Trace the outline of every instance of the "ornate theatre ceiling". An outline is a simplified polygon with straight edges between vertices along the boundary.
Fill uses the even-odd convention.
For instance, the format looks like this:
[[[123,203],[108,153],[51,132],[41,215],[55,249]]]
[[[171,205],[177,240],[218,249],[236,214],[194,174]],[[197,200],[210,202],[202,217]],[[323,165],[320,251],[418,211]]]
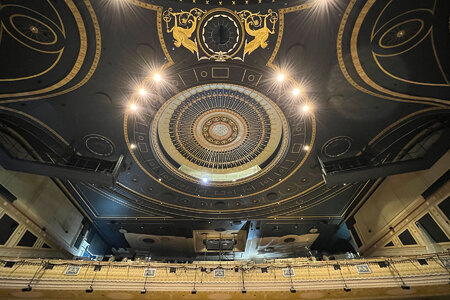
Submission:
[[[0,4],[0,121],[27,138],[32,148],[49,149],[58,153],[69,146],[82,155],[112,160],[124,153],[126,168],[120,173],[116,187],[103,187],[84,182],[59,181],[60,186],[90,217],[108,240],[118,236],[116,223],[128,224],[136,234],[145,222],[159,222],[171,231],[171,220],[266,220],[270,230],[281,224],[337,224],[374,190],[381,180],[371,180],[328,186],[323,179],[317,157],[324,161],[358,155],[367,144],[384,159],[392,160],[408,143],[400,137],[417,132],[423,125],[448,119],[450,92],[449,0],[348,0],[336,1],[222,0],[94,0],[66,1],[40,0],[3,0]],[[294,232],[289,226],[283,234]]]

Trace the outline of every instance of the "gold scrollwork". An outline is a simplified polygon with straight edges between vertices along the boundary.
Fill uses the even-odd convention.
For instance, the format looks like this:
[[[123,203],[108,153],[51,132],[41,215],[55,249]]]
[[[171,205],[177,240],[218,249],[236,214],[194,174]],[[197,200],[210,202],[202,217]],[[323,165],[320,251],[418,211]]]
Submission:
[[[201,26],[202,19],[206,18],[207,12],[197,8],[194,8],[189,11],[184,11],[174,12],[172,8],[168,8],[162,14],[166,27],[167,33],[172,33],[174,44],[177,48],[182,46],[191,52],[199,54],[198,44],[196,39],[191,39],[193,32],[198,29],[197,25]],[[270,35],[275,33],[275,27],[278,20],[278,13],[269,8],[266,14],[261,14],[260,12],[254,13],[246,10],[235,12],[230,11],[239,21],[245,33],[254,38],[250,42],[246,43],[241,61],[246,54],[250,54],[259,48],[265,49],[268,45],[267,41]],[[234,54],[228,55],[226,53],[218,52],[208,56],[219,61],[224,61],[236,54],[237,50]],[[215,9],[209,12],[218,11],[222,11],[222,9]],[[202,60],[204,57],[197,56]]]
[[[167,33],[172,33],[174,40],[174,45],[177,47],[183,46],[194,54],[199,51],[198,50],[196,42],[190,39],[197,26],[197,22],[206,11],[196,8],[191,9],[189,12],[182,11],[177,13],[173,12],[172,8],[167,9],[163,14],[163,19],[166,23]],[[171,27],[169,26],[173,19],[173,26]]]
[[[238,13],[245,27],[246,33],[255,38],[246,45],[244,49],[244,54],[250,54],[254,51],[260,47],[264,50],[267,46],[267,40],[270,34],[275,34],[275,25],[278,20],[278,14],[270,9],[269,8],[267,14],[253,13],[247,10],[242,11]],[[269,29],[269,23],[271,24],[271,29]]]

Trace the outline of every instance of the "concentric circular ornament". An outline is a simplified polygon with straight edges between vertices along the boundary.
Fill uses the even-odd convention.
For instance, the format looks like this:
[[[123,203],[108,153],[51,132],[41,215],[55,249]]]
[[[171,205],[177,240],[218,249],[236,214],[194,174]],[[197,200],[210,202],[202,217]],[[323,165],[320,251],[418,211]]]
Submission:
[[[242,47],[244,40],[244,29],[239,17],[234,11],[223,8],[218,9],[212,9],[205,14],[199,22],[197,34],[197,39],[200,47],[207,56],[212,56],[221,54],[228,57],[234,56]]]
[[[169,169],[185,178],[196,181],[201,180],[208,181],[211,185],[215,182],[234,182],[260,173],[264,173],[281,158],[283,151],[277,153],[276,149],[286,149],[287,141],[281,137],[288,132],[287,123],[280,109],[270,99],[251,89],[237,85],[227,84],[208,84],[189,89],[173,97],[164,104],[155,116],[152,126],[152,140],[156,154],[159,158]]]

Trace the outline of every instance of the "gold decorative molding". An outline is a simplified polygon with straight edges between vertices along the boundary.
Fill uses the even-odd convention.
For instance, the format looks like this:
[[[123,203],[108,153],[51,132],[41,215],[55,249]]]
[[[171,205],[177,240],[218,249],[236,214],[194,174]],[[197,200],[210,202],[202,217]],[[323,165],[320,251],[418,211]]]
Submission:
[[[84,78],[79,82],[73,86],[64,90],[52,93],[51,92],[56,90],[71,82],[79,72],[85,61],[87,50],[87,35],[85,25],[82,17],[74,2],[70,0],[64,1],[71,11],[76,21],[76,22],[80,36],[80,49],[76,60],[71,70],[62,80],[48,87],[42,89],[31,91],[15,93],[0,94],[0,97],[1,103],[7,103],[34,100],[48,98],[58,96],[69,92],[79,88],[87,82],[93,74],[99,62],[101,51],[101,38],[99,24],[95,13],[91,4],[88,0],[83,1],[87,8],[92,20],[95,32],[95,39],[96,43],[95,48],[95,53],[92,64]],[[61,30],[65,36],[64,26],[59,15],[57,16],[61,23]],[[16,98],[12,99],[1,100],[3,98]],[[62,52],[61,52],[58,58],[59,61]],[[52,94],[41,95],[45,93],[50,93]],[[43,73],[37,74],[42,76]],[[54,6],[48,1],[52,7]],[[58,63],[56,62],[53,67]]]
[[[238,12],[239,17],[240,16],[245,28],[247,34],[255,38],[246,44],[244,50],[244,54],[250,54],[254,51],[259,48],[265,49],[267,46],[267,40],[270,34],[275,34],[275,25],[278,20],[278,14],[270,9],[268,9],[267,14],[253,13],[247,10],[242,11]]]
[[[343,56],[343,42],[344,28],[345,28],[350,15],[357,1],[358,0],[351,0],[344,13],[342,19],[338,32],[337,45],[337,52],[339,65],[342,73],[348,82],[357,89],[367,94],[384,99],[401,102],[425,104],[448,108],[448,100],[410,95],[393,91],[383,87],[374,82],[365,72],[360,61],[357,46],[358,37],[363,22],[370,9],[374,4],[376,0],[368,0],[364,5],[359,14],[353,27],[350,39],[350,50],[352,62],[360,78],[370,87],[377,91],[377,93],[358,84],[350,75],[345,64]]]
[[[284,31],[284,26],[285,14],[299,11],[309,9],[315,6],[313,1],[307,3],[287,8],[281,9],[279,11],[279,23],[277,39],[275,45],[274,50],[271,55],[266,65],[271,68],[273,69],[277,69],[277,67],[273,63],[278,53],[281,44]]]
[[[195,41],[191,40],[192,35],[196,29],[198,21],[205,12],[203,10],[196,8],[191,9],[189,12],[183,11],[177,12],[173,12],[172,7],[163,12],[163,19],[166,24],[167,33],[172,33],[174,40],[174,45],[178,48],[182,46],[187,49],[192,53],[198,53],[198,49],[197,45]],[[173,26],[169,25],[173,22]]]
[[[163,12],[163,19],[166,24],[166,29],[167,33],[171,33],[174,40],[174,46],[178,48],[182,46],[192,53],[197,55],[197,60],[209,59],[213,59],[217,61],[224,61],[228,59],[236,59],[244,61],[245,56],[250,54],[259,48],[264,49],[268,46],[268,41],[269,35],[275,34],[276,24],[278,20],[278,13],[268,8],[266,15],[259,12],[255,13],[248,10],[238,11],[234,11],[224,8],[216,8],[209,11],[205,11],[198,8],[193,8],[189,11],[182,11],[174,12],[173,8],[169,8]],[[222,50],[212,49],[207,45],[207,39],[212,37],[205,37],[205,28],[206,24],[215,18],[222,18],[226,19],[236,28],[229,28],[236,31],[235,41],[226,49]],[[246,38],[246,35],[253,37],[249,42]],[[192,39],[192,35],[196,31],[196,37]],[[242,51],[242,46],[245,40],[245,45]]]

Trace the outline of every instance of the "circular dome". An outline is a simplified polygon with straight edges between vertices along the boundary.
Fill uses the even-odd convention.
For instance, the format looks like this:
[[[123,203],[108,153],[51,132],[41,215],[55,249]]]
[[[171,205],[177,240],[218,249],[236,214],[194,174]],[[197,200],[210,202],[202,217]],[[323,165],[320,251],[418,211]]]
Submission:
[[[195,180],[200,180],[206,183],[223,182],[231,182],[248,177],[260,172],[264,168],[275,163],[280,156],[277,151],[282,146],[285,150],[287,142],[283,142],[282,136],[288,132],[286,121],[280,109],[271,100],[259,93],[246,87],[229,84],[209,84],[192,88],[177,94],[163,105],[155,116],[152,126],[152,139],[157,154],[163,163],[173,171]]]

